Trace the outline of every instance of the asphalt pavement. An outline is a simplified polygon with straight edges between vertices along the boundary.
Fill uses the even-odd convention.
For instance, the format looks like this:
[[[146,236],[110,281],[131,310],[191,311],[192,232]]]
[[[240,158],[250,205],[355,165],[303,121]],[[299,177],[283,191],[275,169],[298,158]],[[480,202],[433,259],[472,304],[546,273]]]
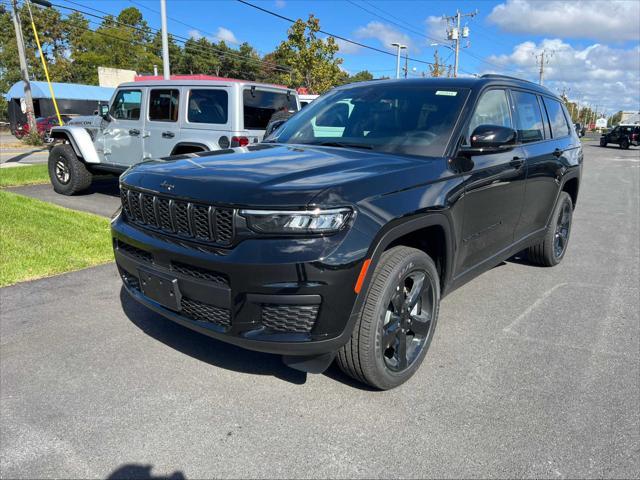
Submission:
[[[43,163],[47,162],[49,150],[45,146],[34,147],[23,144],[7,131],[0,132],[0,168],[39,163]]]
[[[283,367],[278,357],[243,350],[200,335],[164,319],[131,301],[122,290],[113,264],[0,289],[0,475],[4,478],[58,478],[347,477],[449,477],[637,478],[640,474],[640,190],[640,150],[603,149],[591,144],[585,146],[584,174],[569,249],[561,266],[540,269],[519,260],[505,262],[450,295],[443,301],[438,328],[426,361],[410,382],[390,392],[369,391],[332,368],[323,375],[306,375]]]

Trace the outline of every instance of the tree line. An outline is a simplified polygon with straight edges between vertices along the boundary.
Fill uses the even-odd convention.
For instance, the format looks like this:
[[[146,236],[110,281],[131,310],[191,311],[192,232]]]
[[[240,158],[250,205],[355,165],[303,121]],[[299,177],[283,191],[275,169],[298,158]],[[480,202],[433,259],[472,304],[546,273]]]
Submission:
[[[221,40],[217,41],[204,37],[188,38],[169,35],[169,49],[172,74],[204,74],[286,85],[293,88],[304,87],[311,93],[322,93],[335,86],[356,81],[371,80],[374,76],[366,70],[350,75],[341,68],[342,60],[336,56],[340,49],[333,37],[319,37],[320,21],[311,14],[306,20],[298,19],[288,30],[285,39],[271,52],[262,55],[246,41],[235,47]],[[64,16],[54,8],[33,8],[33,16],[52,81],[98,85],[98,66],[133,70],[140,74],[152,73],[155,64],[162,71],[162,49],[161,32],[150,27],[141,12],[135,7],[124,8],[117,16],[106,15],[97,19],[77,12]],[[0,4],[0,92],[5,93],[20,77],[16,40],[10,9]],[[30,22],[28,11],[24,5],[19,10],[31,80],[45,80]],[[0,102],[0,118],[6,118],[6,102]]]

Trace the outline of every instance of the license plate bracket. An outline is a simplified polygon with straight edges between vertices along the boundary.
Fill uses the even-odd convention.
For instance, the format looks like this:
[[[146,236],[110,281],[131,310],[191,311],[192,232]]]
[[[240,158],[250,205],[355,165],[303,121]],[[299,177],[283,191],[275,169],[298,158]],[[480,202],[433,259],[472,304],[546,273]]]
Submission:
[[[182,296],[178,285],[178,281],[175,277],[141,268],[138,270],[140,282],[140,287],[143,294],[147,297],[165,307],[178,312],[181,308],[181,300]]]

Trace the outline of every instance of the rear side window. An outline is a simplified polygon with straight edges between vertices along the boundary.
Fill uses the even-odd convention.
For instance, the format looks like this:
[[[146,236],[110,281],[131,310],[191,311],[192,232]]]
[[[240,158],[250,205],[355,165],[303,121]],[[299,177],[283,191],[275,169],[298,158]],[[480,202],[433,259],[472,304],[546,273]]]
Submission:
[[[178,118],[179,90],[175,89],[157,89],[155,90],[151,90],[149,100],[149,120],[153,121],[176,122]]]
[[[539,104],[536,95],[524,92],[516,91],[512,91],[513,97],[515,103],[515,107],[518,135],[520,142],[525,143],[543,140],[544,136],[543,118],[541,113]]]
[[[110,115],[116,119],[125,120],[138,120],[140,117],[140,113],[142,94],[141,90],[119,90],[111,106]]]
[[[490,90],[483,94],[477,105],[476,109],[471,119],[465,139],[468,145],[470,136],[477,127],[481,125],[493,125],[513,128],[510,113],[510,109],[505,90],[500,89],[498,90]]]
[[[192,89],[189,95],[187,118],[189,122],[194,123],[226,124],[228,120],[228,94],[226,90],[204,89]]]
[[[565,116],[561,105],[558,101],[544,97],[544,102],[549,118],[553,138],[557,138],[564,137],[570,134],[570,127]]]
[[[274,113],[280,110],[297,112],[297,104],[295,95],[288,95],[284,93],[252,89],[245,89],[243,93],[244,128],[249,129],[264,130],[269,122]]]

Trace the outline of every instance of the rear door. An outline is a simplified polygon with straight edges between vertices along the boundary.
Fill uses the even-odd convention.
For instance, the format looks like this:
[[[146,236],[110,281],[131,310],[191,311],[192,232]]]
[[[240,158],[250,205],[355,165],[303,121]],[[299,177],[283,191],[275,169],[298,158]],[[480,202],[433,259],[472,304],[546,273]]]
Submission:
[[[125,88],[118,90],[110,107],[110,121],[104,129],[102,135],[104,146],[103,155],[105,163],[123,166],[129,166],[142,161],[143,153],[142,136],[144,124],[142,113],[145,104],[144,99],[144,88]]]
[[[165,88],[157,88],[153,87],[149,89],[147,116],[147,120],[144,137],[144,155],[145,159],[152,158],[161,158],[169,155],[178,141],[180,132],[179,117],[181,89],[179,87]]]
[[[296,113],[299,109],[296,93],[279,89],[272,89],[253,87],[245,87],[242,91],[242,104],[243,128],[249,138],[249,144],[261,141],[264,135],[267,126],[273,115],[277,112],[285,111],[293,113]]]

